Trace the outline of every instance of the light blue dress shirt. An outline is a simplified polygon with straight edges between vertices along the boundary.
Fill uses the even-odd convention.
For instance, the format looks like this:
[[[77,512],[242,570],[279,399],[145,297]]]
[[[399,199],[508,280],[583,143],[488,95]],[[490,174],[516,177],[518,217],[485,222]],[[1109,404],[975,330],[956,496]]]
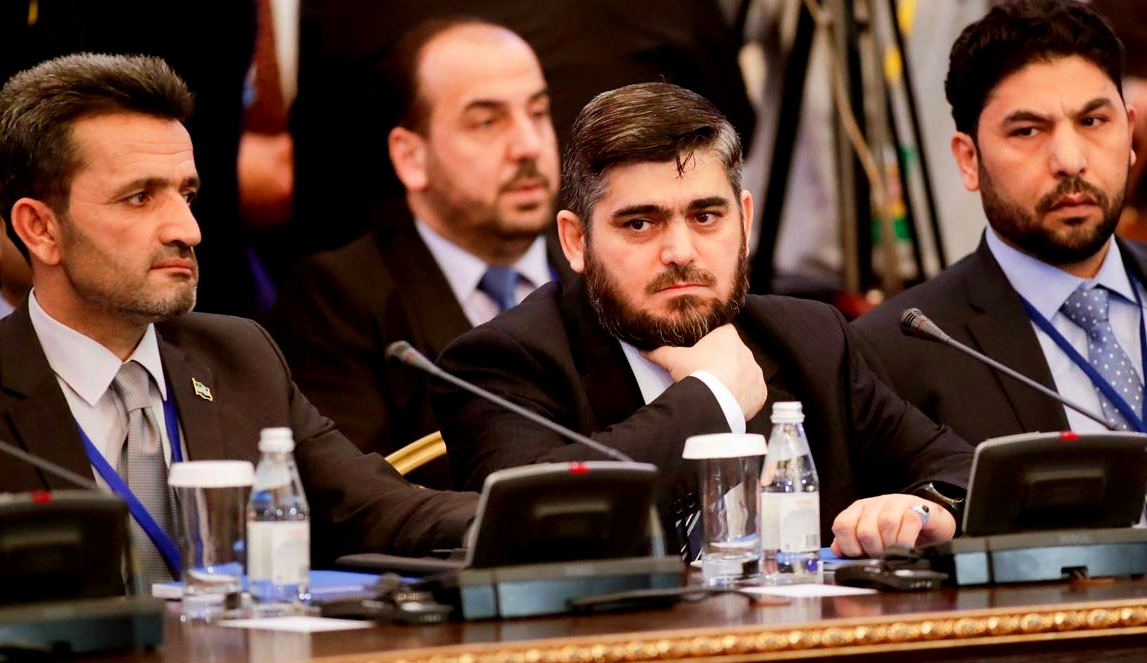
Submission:
[[[1136,307],[1135,298],[1118,245],[1111,240],[1105,260],[1093,279],[1082,279],[1034,258],[1006,244],[990,227],[986,232],[986,244],[1014,289],[1054,326],[1085,359],[1088,355],[1086,332],[1060,312],[1060,308],[1073,291],[1083,282],[1102,285],[1116,295],[1109,298],[1109,319],[1118,341],[1125,351],[1142,381],[1142,354],[1139,335],[1143,317],[1141,306]],[[1058,392],[1065,397],[1097,413],[1102,413],[1098,392],[1087,376],[1048,335],[1032,323]],[[1064,406],[1070,429],[1079,432],[1101,432],[1107,430],[1096,422]],[[1144,291],[1141,285],[1135,285],[1140,294],[1140,302],[1144,301]]]

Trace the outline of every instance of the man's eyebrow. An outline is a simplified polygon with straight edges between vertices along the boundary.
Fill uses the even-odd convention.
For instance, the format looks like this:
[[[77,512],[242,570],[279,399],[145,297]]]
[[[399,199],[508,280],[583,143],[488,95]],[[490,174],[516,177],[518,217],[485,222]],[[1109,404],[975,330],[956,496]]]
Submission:
[[[662,206],[654,204],[638,204],[618,209],[611,215],[615,218],[639,215],[649,215],[653,214],[665,216],[670,213],[668,209]]]
[[[118,197],[137,191],[158,189],[170,185],[170,180],[160,177],[144,177],[130,182],[119,188],[114,195]],[[178,188],[183,189],[190,188],[197,189],[202,185],[198,176],[189,176],[180,182]]]
[[[1005,124],[1025,122],[1041,122],[1045,123],[1051,121],[1050,117],[1027,110],[1020,110],[1012,113],[1007,116],[1004,121]],[[1096,97],[1085,104],[1078,110],[1069,114],[1073,117],[1077,117],[1086,115],[1100,109],[1112,107],[1113,103],[1111,99],[1106,97]]]
[[[689,210],[695,210],[705,208],[728,206],[731,202],[728,198],[721,196],[712,196],[691,201],[688,207]]]

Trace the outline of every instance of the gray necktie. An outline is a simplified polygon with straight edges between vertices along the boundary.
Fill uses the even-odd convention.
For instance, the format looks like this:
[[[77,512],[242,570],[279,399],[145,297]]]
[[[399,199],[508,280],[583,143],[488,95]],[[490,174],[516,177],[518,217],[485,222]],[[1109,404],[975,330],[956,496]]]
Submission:
[[[487,294],[498,304],[500,313],[516,305],[516,298],[515,293],[520,274],[514,269],[507,267],[489,266],[479,283],[478,289]]]
[[[1087,290],[1087,284],[1082,284],[1067,299],[1061,309],[1065,316],[1088,333],[1088,359],[1093,368],[1118,392],[1137,414],[1142,414],[1143,385],[1129,357],[1117,340],[1108,318],[1109,291],[1101,285]],[[1097,388],[1104,416],[1112,426],[1125,431],[1131,430],[1131,426],[1107,396]]]
[[[150,379],[145,367],[134,361],[123,364],[113,381],[112,388],[120,399],[127,414],[127,435],[119,466],[119,472],[137,498],[164,531],[174,538],[173,515],[173,502],[167,482],[167,468],[157,420],[148,396]],[[146,533],[133,517],[131,524],[133,542],[142,562],[148,583],[171,581],[172,577],[161,555]]]

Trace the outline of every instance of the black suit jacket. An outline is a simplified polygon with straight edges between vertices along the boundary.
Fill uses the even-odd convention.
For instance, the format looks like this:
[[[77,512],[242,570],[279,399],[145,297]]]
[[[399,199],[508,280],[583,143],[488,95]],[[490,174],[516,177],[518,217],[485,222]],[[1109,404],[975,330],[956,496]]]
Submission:
[[[281,291],[267,325],[282,350],[302,391],[363,451],[387,454],[439,428],[430,408],[426,375],[386,359],[384,352],[390,343],[403,339],[431,358],[437,357],[453,339],[472,328],[449,284],[407,213],[401,224],[377,229],[340,249],[313,256],[297,268],[291,282]],[[442,457],[409,474],[410,480],[430,488],[448,488],[450,484],[446,461]],[[550,260],[562,276],[570,274],[567,262],[551,241]]]
[[[1020,299],[989,250],[984,239],[976,250],[931,280],[897,295],[853,323],[861,352],[875,372],[898,393],[933,419],[948,425],[967,440],[977,443],[989,438],[1025,432],[1067,430],[1068,424],[1062,405],[1016,381],[1003,376],[954,349],[924,340],[902,336],[898,322],[901,310],[917,306],[953,338],[1001,362],[1055,391],[1056,387],[1046,360]],[[1141,283],[1147,270],[1147,244],[1120,241],[1120,250]]]
[[[296,442],[296,459],[312,513],[313,563],[319,567],[338,555],[361,551],[386,551],[410,555],[458,545],[476,507],[476,495],[423,490],[407,483],[380,456],[360,454],[305,398],[291,380],[282,356],[265,331],[252,321],[232,317],[192,313],[156,326],[163,367],[178,410],[189,460],[219,459],[258,460],[257,442],[262,427],[291,426]],[[26,301],[0,324],[0,438],[80,474],[93,476],[79,433],[64,395],[33,331]],[[0,492],[74,488],[69,483],[4,454],[0,459]],[[192,385],[193,378],[210,387],[212,402],[196,396]]]
[[[564,290],[559,283],[542,287],[516,308],[458,338],[439,359],[441,367],[548,418],[625,453],[636,460],[656,464],[661,470],[663,507],[693,490],[694,466],[680,459],[685,439],[692,435],[730,430],[715,397],[699,379],[687,378],[673,385],[647,406],[618,342],[601,328],[587,298],[584,280],[578,279]],[[780,400],[801,400],[806,414],[806,428],[821,484],[822,531],[827,542],[835,516],[857,498],[908,490],[931,480],[965,488],[973,452],[969,444],[931,422],[876,380],[852,349],[843,318],[832,308],[814,302],[774,296],[750,296],[735,325],[758,361],[768,385],[768,405],[747,424],[748,431],[769,434],[771,403]],[[530,463],[599,458],[596,453],[449,385],[434,385],[432,401],[448,447],[452,476],[457,486],[480,487],[491,471]]]

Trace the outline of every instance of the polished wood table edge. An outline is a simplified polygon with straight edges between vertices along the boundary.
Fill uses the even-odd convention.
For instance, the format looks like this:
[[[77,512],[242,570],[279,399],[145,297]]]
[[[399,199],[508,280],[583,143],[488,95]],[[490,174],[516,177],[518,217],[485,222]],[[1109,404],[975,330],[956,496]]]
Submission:
[[[534,640],[521,642],[479,643],[319,658],[323,663],[639,663],[643,661],[719,661],[723,663],[757,660],[778,660],[914,650],[1147,634],[1147,598],[1059,604],[911,614],[902,616],[831,619],[811,623],[670,630]]]

